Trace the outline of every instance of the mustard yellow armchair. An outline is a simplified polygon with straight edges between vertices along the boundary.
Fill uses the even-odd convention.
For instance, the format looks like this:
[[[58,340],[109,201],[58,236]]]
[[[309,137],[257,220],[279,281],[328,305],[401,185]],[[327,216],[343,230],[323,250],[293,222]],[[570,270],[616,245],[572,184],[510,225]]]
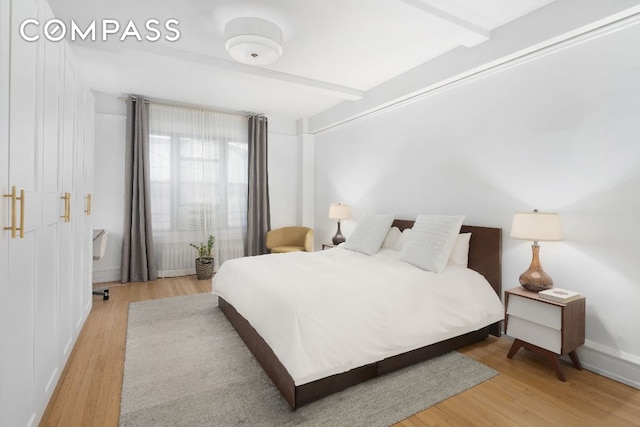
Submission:
[[[305,251],[309,252],[313,251],[313,229],[307,227],[295,226],[290,226],[269,231],[266,235],[266,246],[270,253],[282,253],[300,251]]]

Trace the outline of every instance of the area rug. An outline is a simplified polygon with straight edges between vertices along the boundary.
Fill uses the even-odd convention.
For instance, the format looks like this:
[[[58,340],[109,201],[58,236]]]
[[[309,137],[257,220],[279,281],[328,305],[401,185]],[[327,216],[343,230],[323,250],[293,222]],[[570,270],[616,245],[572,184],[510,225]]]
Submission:
[[[130,304],[120,419],[120,426],[383,426],[388,426],[495,376],[497,372],[457,352],[451,353],[366,382],[292,411],[217,306],[217,297],[211,294],[199,294]]]

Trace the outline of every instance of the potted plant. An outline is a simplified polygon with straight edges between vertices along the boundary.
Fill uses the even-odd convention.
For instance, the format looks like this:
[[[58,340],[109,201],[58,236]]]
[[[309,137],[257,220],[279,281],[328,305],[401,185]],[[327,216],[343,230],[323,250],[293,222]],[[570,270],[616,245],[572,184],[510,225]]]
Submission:
[[[215,241],[215,236],[210,235],[206,243],[192,244],[189,245],[196,249],[198,256],[195,261],[195,265],[197,277],[200,280],[211,279],[214,271],[214,259],[212,255],[212,251]]]

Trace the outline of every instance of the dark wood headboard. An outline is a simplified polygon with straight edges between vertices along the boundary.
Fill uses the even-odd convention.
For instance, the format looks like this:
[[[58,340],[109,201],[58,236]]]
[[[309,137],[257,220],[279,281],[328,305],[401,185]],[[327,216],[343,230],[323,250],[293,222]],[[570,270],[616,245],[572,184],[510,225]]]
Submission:
[[[463,233],[472,233],[469,248],[469,267],[483,275],[491,285],[499,297],[502,298],[501,283],[501,246],[502,240],[501,236],[502,232],[501,228],[494,228],[463,225],[460,232]],[[394,220],[393,225],[397,227],[401,230],[412,227],[415,222],[411,220]]]

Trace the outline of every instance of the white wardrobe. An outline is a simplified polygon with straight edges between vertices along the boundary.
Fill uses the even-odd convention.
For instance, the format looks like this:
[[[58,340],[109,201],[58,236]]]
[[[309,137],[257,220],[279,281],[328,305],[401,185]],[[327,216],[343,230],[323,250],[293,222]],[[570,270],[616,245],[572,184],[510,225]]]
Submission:
[[[92,229],[90,211],[93,166],[94,108],[91,92],[81,83],[70,48],[65,41],[52,42],[41,36],[37,42],[27,42],[20,37],[19,26],[26,18],[36,18],[41,24],[54,16],[45,0],[0,0],[0,190],[3,196],[0,201],[0,375],[0,426],[36,426],[40,420],[91,307]]]

